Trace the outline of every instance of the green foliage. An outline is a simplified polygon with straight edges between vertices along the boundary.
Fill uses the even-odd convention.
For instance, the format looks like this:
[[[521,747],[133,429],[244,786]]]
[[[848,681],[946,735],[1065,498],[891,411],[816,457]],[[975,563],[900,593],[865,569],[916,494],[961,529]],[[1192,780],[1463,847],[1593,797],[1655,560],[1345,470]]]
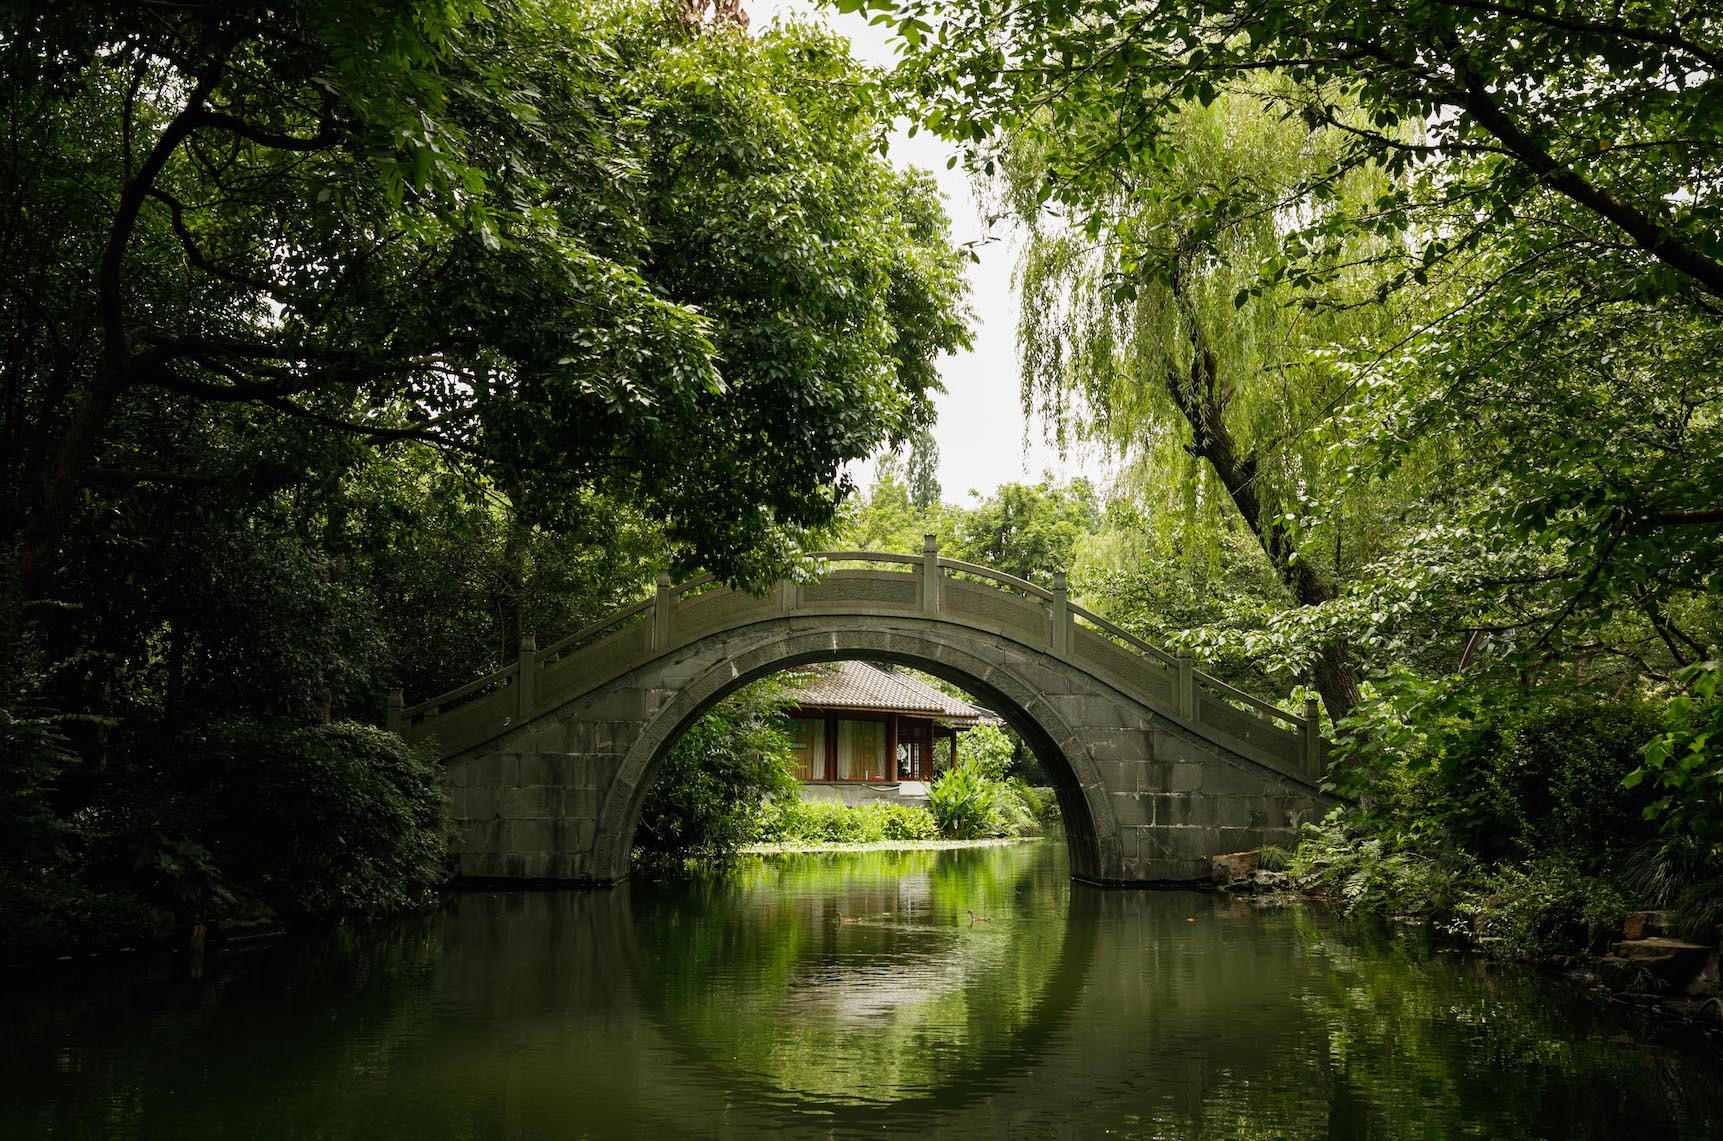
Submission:
[[[1619,926],[1628,906],[1613,882],[1588,874],[1569,858],[1548,855],[1520,865],[1500,865],[1484,882],[1481,897],[1469,901],[1474,931],[1484,940],[1499,940],[1500,950],[1513,957],[1530,959],[1568,956],[1606,940]]]
[[[1467,742],[1468,750],[1456,758],[1462,768],[1482,767],[1486,786],[1495,803],[1499,835],[1523,855],[1544,851],[1571,853],[1592,865],[1611,861],[1610,854],[1633,842],[1644,829],[1640,821],[1643,797],[1624,792],[1622,785],[1633,770],[1643,744],[1653,730],[1656,721],[1642,704],[1568,700],[1554,700],[1544,708],[1517,716],[1504,730],[1484,729]],[[1480,822],[1471,837],[1482,846],[1491,824]]]
[[[1292,854],[1285,849],[1274,845],[1267,845],[1259,849],[1259,866],[1262,870],[1276,872],[1285,871],[1291,864]]]
[[[761,814],[754,842],[772,844],[842,844],[932,840],[939,837],[940,832],[933,816],[924,808],[876,801],[849,806],[834,800],[804,800],[793,791],[769,802]]]
[[[1024,785],[1025,799],[1039,828],[1044,832],[1055,832],[1063,823],[1056,790],[1050,787]]]
[[[448,875],[448,811],[438,764],[385,731],[351,722],[301,728],[254,720],[229,720],[180,737],[158,763],[161,776],[186,782],[178,790],[193,837],[172,851],[156,845],[164,879],[195,885],[218,880],[286,915],[393,912],[423,905]],[[220,890],[212,890],[210,903],[223,904]]]
[[[1484,864],[1460,850],[1411,845],[1349,831],[1337,815],[1319,825],[1307,825],[1288,866],[1293,876],[1357,915],[1410,917],[1432,923],[1440,933],[1483,941],[1483,945],[1512,958],[1535,959],[1569,956],[1595,945],[1618,926],[1628,906],[1616,883],[1585,870],[1567,855],[1543,855],[1522,863]]]
[[[942,835],[956,839],[1031,835],[1042,831],[1049,811],[1047,799],[1020,779],[991,775],[982,765],[966,762],[954,766],[938,778],[930,790],[929,807]],[[1057,809],[1055,800],[1051,809],[1055,817]]]
[[[1085,479],[1059,484],[1048,477],[1035,484],[1006,483],[968,506],[959,507],[933,502],[923,504],[904,477],[901,462],[889,456],[881,460],[867,496],[851,508],[845,527],[846,543],[858,549],[920,553],[924,534],[937,535],[944,556],[980,564],[1023,578],[1046,582],[1055,571],[1068,571],[1075,563],[1080,543],[1101,517],[1097,493]]]
[[[1392,717],[1363,709],[1351,765],[1381,768],[1370,792],[1396,801],[1408,830],[1424,826],[1418,795],[1480,822],[1545,778],[1505,772],[1495,793],[1470,771],[1450,783],[1472,725],[1497,726],[1563,689],[1597,699],[1660,691],[1684,668],[1719,655],[1723,465],[1723,249],[1717,238],[1718,26],[1668,2],[1640,5],[1604,20],[1580,3],[1537,6],[1351,4],[1014,0],[842,0],[902,30],[895,92],[926,127],[956,142],[1030,236],[1019,269],[1025,397],[1062,442],[1097,442],[1121,458],[1130,519],[1088,550],[1084,600],[1138,629],[1195,647],[1232,681],[1337,690],[1325,653],[1356,662],[1366,703],[1405,701]],[[1656,814],[1674,833],[1712,826],[1704,727],[1678,709],[1643,778],[1677,784]],[[1396,742],[1362,732],[1368,721],[1432,738],[1420,772],[1395,765]],[[1480,765],[1512,745],[1477,741]],[[1255,534],[1256,553],[1234,525],[1234,508]]]
[[[797,23],[755,37],[697,33],[655,3],[445,5],[414,3],[383,19],[323,0],[295,0],[261,16],[187,7],[163,16],[138,5],[70,4],[77,17],[26,11],[6,17],[8,100],[28,127],[2,155],[21,216],[58,214],[74,224],[12,252],[18,289],[4,313],[30,367],[27,429],[60,480],[77,480],[102,441],[128,442],[128,467],[150,467],[165,440],[145,427],[152,407],[191,427],[236,418],[304,433],[319,448],[343,442],[428,442],[509,495],[531,520],[559,525],[594,491],[646,511],[695,562],[748,582],[791,568],[802,538],[830,525],[840,497],[839,464],[902,441],[929,419],[935,357],[966,342],[959,261],[928,179],[895,171],[874,149],[878,117],[841,42]],[[38,590],[52,568],[33,538],[88,523],[63,485],[26,507],[25,588]],[[294,483],[317,484],[318,468],[292,471],[293,453],[255,452]],[[63,421],[83,391],[100,395],[76,433]]]
[[[1575,693],[1572,686],[1481,689],[1458,677],[1428,683],[1407,672],[1381,680],[1382,689],[1369,691],[1355,716],[1341,725],[1346,755],[1333,773],[1341,791],[1359,800],[1354,826],[1397,844],[1458,846],[1483,859],[1523,859],[1541,852],[1566,853],[1594,870],[1610,866],[1651,833],[1640,816],[1652,797],[1644,790],[1624,787],[1657,723],[1656,706],[1642,700]]]
[[[929,794],[929,807],[942,835],[956,839],[973,839],[1003,834],[1004,825],[999,802],[1001,785],[968,766],[959,764],[952,767],[933,784]]]
[[[1711,874],[1685,887],[1674,901],[1672,919],[1675,932],[1689,939],[1706,942],[1716,937],[1723,924],[1723,876]]]
[[[1023,836],[1039,834],[1045,828],[1044,817],[1048,803],[1021,777],[1010,777],[1000,785],[996,801],[1001,834],[1011,836]]]
[[[1643,747],[1643,764],[1625,779],[1630,786],[1645,785],[1657,799],[1645,807],[1645,814],[1673,844],[1685,839],[1715,854],[1723,850],[1723,662],[1709,661],[1691,666],[1676,676],[1688,690],[1673,697],[1664,708],[1662,730]]]
[[[930,429],[924,429],[912,439],[907,466],[907,473],[911,503],[916,509],[925,511],[939,503],[941,491],[937,476],[939,457],[938,447]]]
[[[0,713],[0,853],[21,852],[15,882],[87,880],[84,895],[126,892],[184,910],[244,900],[268,860],[204,828],[222,806],[190,794],[144,738],[151,732],[244,759],[272,744],[243,726],[263,718],[293,743],[277,782],[307,845],[375,852],[372,884],[344,880],[307,850],[285,847],[281,908],[391,907],[417,895],[424,879],[397,804],[365,774],[405,766],[374,741],[318,739],[313,723],[380,720],[390,687],[423,697],[512,662],[526,632],[564,633],[637,596],[659,566],[708,569],[747,584],[805,570],[803,550],[827,541],[848,488],[842,464],[903,443],[930,421],[937,357],[967,342],[961,262],[930,179],[895,169],[876,150],[882,113],[842,40],[800,23],[746,37],[692,25],[657,0],[352,4],[323,0],[185,7],[76,1],[0,14],[0,101],[16,128],[0,144],[5,200],[0,495],[0,683],[37,696]],[[319,783],[385,807],[371,823],[303,802]]]
[[[887,804],[861,805],[868,816],[878,819],[881,839],[888,841],[896,840],[919,841],[938,839],[938,824],[928,810],[914,806]]]
[[[7,918],[0,930],[0,964],[108,949],[113,946],[142,945],[167,933],[144,899],[131,890],[98,886],[60,866],[6,864],[0,864],[0,914]]]
[[[1287,868],[1296,879],[1342,905],[1348,913],[1426,916],[1450,923],[1458,912],[1461,894],[1476,880],[1478,863],[1460,852],[1422,849],[1381,837],[1362,834],[1347,828],[1339,809],[1321,824],[1307,824]]]
[[[1377,733],[1378,752],[1359,751],[1347,774],[1360,805],[1338,811],[1320,827],[1307,828],[1293,860],[1293,872],[1359,913],[1413,915],[1514,957],[1550,959],[1600,947],[1628,909],[1672,907],[1682,928],[1704,933],[1717,895],[1714,850],[1695,830],[1666,830],[1661,843],[1647,818],[1659,815],[1638,763],[1658,726],[1657,708],[1639,700],[1615,701],[1544,692],[1530,708],[1511,690],[1484,701],[1469,687],[1446,684],[1366,702],[1353,728]]]
[[[0,703],[0,756],[7,759],[0,767],[0,866],[21,866],[53,856],[66,831],[66,824],[57,817],[48,798],[50,786],[61,773],[78,762],[59,721],[20,699],[16,704]]]
[[[635,835],[635,846],[646,854],[722,856],[753,840],[766,826],[776,804],[795,798],[798,785],[792,773],[791,741],[780,713],[793,702],[795,685],[777,676],[751,684],[710,710],[686,730],[671,747],[647,795]]]
[[[805,800],[794,793],[774,799],[764,807],[755,836],[763,843],[860,843],[865,830],[863,818],[849,806],[834,800]]]
[[[986,780],[998,782],[1005,779],[1011,768],[1017,743],[1002,727],[993,724],[981,723],[959,734],[957,765],[968,768]]]
[[[1061,485],[1045,478],[1036,484],[1005,483],[974,506],[956,514],[951,555],[1022,578],[1046,582],[1054,572],[1070,570],[1079,541],[1099,522],[1097,495],[1087,479],[1077,479]]]
[[[67,769],[52,791],[62,815],[52,852],[0,859],[0,905],[10,917],[0,949],[8,957],[66,953],[164,937],[180,925],[259,913],[323,917],[396,912],[424,905],[448,876],[448,810],[438,765],[391,734],[353,722],[306,726],[276,719],[229,718],[199,727],[130,723],[117,733],[106,770]]]

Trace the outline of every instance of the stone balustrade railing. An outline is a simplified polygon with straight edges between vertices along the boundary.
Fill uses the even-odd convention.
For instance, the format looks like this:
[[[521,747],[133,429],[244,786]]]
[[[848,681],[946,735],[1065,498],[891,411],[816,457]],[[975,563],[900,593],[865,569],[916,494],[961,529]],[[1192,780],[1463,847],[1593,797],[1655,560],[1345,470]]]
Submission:
[[[981,565],[940,557],[933,535],[927,537],[921,555],[838,550],[819,554],[828,572],[818,583],[781,582],[765,597],[723,588],[709,573],[676,585],[661,572],[652,597],[613,613],[541,649],[530,633],[522,638],[518,661],[470,683],[409,707],[398,689],[389,695],[388,726],[410,740],[435,739],[444,757],[474,747],[686,643],[753,622],[801,614],[843,615],[855,622],[906,616],[952,621],[1017,641],[1090,673],[1175,719],[1275,768],[1314,782],[1323,772],[1325,750],[1317,701],[1306,699],[1301,713],[1291,713],[1198,670],[1189,651],[1166,652],[1069,600],[1065,574],[1055,573],[1050,588]]]

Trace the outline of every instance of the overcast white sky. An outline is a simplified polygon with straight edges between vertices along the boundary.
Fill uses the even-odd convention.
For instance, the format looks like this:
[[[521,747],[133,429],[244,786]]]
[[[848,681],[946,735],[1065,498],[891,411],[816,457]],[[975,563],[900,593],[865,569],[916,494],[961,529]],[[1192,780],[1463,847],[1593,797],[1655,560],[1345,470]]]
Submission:
[[[941,361],[940,371],[947,393],[937,399],[938,420],[934,433],[939,446],[942,499],[960,504],[972,488],[986,495],[1003,482],[1038,478],[1045,469],[1057,475],[1096,474],[1097,464],[1061,463],[1053,448],[1043,443],[1040,425],[1029,426],[1025,451],[1025,419],[1021,411],[1015,340],[1017,301],[1010,284],[1017,250],[1006,234],[976,248],[981,261],[970,266],[971,302],[977,317],[973,351]],[[892,138],[891,157],[898,165],[919,167],[933,173],[944,195],[957,242],[980,241],[984,236],[979,209],[964,172],[945,168],[955,150],[925,132],[910,140],[901,125]],[[855,56],[871,65],[890,66],[894,59],[883,30],[869,25],[863,17],[819,11],[810,0],[743,0],[756,31],[779,17],[792,14],[822,22],[849,38]],[[871,463],[856,472],[863,484],[872,480]]]

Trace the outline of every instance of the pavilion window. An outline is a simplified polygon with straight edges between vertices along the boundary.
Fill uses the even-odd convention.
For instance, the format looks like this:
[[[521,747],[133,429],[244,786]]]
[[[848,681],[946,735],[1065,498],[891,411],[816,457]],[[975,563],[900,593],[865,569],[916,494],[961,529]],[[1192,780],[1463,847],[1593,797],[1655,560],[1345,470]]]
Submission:
[[[884,721],[839,719],[838,724],[837,749],[837,780],[875,781],[889,779],[886,769],[887,725]]]
[[[905,717],[899,719],[896,754],[896,777],[900,780],[929,780],[932,776],[932,723],[929,719]]]
[[[824,719],[794,717],[788,719],[791,742],[791,765],[795,778],[802,781],[824,779],[825,773],[826,743],[826,723]]]

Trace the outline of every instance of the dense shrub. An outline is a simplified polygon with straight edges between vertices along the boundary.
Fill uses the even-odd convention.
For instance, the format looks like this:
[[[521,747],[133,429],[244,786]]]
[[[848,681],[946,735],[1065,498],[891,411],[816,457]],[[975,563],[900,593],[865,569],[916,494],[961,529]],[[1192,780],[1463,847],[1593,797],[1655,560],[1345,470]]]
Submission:
[[[860,843],[864,828],[862,820],[845,805],[834,800],[804,800],[792,793],[772,799],[762,810],[756,835],[761,843]]]
[[[756,835],[759,842],[789,844],[834,843],[873,843],[889,841],[933,840],[939,837],[939,830],[932,815],[926,810],[912,805],[874,802],[851,806],[829,800],[804,800],[792,794],[775,798],[761,811]]]
[[[1678,846],[1686,839],[1708,853],[1714,862],[1723,851],[1723,662],[1709,661],[1685,668],[1676,677],[1689,691],[1675,695],[1664,709],[1659,733],[1643,749],[1643,765],[1630,774],[1628,784],[1643,787],[1650,800],[1645,815],[1656,822],[1668,844]]]
[[[387,912],[421,905],[448,874],[448,811],[438,768],[430,758],[383,730],[352,722],[300,728],[237,718],[212,727],[201,739],[182,738],[190,756],[181,760],[203,783],[190,798],[194,828],[189,839],[208,851],[211,871],[238,892],[254,895],[284,914],[332,914],[346,911]]]
[[[929,810],[916,806],[878,803],[860,806],[860,810],[878,821],[881,839],[887,841],[916,841],[937,839],[939,835],[937,823]]]
[[[1051,788],[1035,789],[1023,778],[1019,744],[1009,732],[995,725],[981,724],[961,735],[958,763],[939,778],[930,793],[930,806],[944,835],[957,839],[1041,834],[1059,821],[1057,799]]]
[[[1623,783],[1640,764],[1642,748],[1658,729],[1656,717],[1641,703],[1565,700],[1508,723],[1488,761],[1488,782],[1511,854],[1525,856],[1542,852],[1569,852],[1589,863],[1609,863],[1609,854],[1650,834],[1642,816],[1650,798],[1646,793],[1626,791]]]
[[[1499,950],[1515,958],[1545,958],[1578,953],[1617,929],[1628,908],[1615,885],[1583,871],[1571,858],[1552,854],[1521,864],[1499,865],[1486,877],[1479,891],[1461,902],[1477,936],[1495,944]]]
[[[135,944],[164,933],[144,899],[125,888],[96,886],[86,882],[69,867],[8,862],[0,867],[0,962]]]
[[[1006,731],[996,725],[981,723],[959,735],[957,764],[990,781],[1004,781],[1011,770],[1016,751],[1016,742]]]
[[[0,853],[0,956],[17,957],[126,944],[169,934],[177,925],[269,910],[289,916],[392,912],[423,903],[448,874],[447,806],[436,765],[392,734],[352,722],[312,726],[286,721],[233,718],[176,731],[138,717],[113,732],[104,768],[66,764],[52,790],[62,815],[46,849],[39,843]]]
[[[756,839],[770,804],[795,797],[797,784],[791,770],[790,739],[779,713],[793,698],[795,684],[778,678],[769,678],[746,687],[701,717],[674,743],[648,792],[635,838],[636,849],[648,855],[724,855]]]
[[[1432,922],[1439,932],[1481,942],[1516,959],[1573,955],[1617,928],[1629,905],[1610,879],[1587,872],[1572,856],[1549,853],[1525,862],[1485,863],[1458,849],[1405,846],[1386,838],[1348,831],[1337,812],[1321,825],[1307,825],[1288,868],[1303,887],[1315,889],[1351,914],[1414,917]]]
[[[1485,701],[1467,691],[1464,700],[1442,684],[1431,683],[1412,697],[1368,700],[1345,730],[1353,735],[1348,754],[1330,774],[1342,791],[1356,798],[1357,810],[1348,815],[1348,828],[1361,835],[1380,837],[1396,850],[1456,848],[1483,861],[1521,860],[1552,852],[1564,853],[1594,873],[1619,864],[1626,853],[1656,834],[1643,816],[1654,795],[1629,786],[1647,740],[1657,732],[1656,713],[1643,702],[1546,693],[1534,707]]]
[[[1062,817],[1055,788],[1044,786],[1025,786],[1029,798],[1032,804],[1034,818],[1043,831],[1049,831],[1060,825]]]
[[[1455,918],[1461,899],[1477,881],[1479,864],[1458,850],[1430,851],[1398,845],[1386,837],[1359,834],[1347,829],[1338,811],[1321,824],[1307,825],[1288,868],[1302,886],[1315,889],[1348,912],[1419,916],[1446,922]]]
[[[930,790],[930,808],[942,835],[956,839],[971,839],[1004,834],[999,804],[1001,783],[986,777],[969,766],[960,764],[949,770],[937,780]]]

